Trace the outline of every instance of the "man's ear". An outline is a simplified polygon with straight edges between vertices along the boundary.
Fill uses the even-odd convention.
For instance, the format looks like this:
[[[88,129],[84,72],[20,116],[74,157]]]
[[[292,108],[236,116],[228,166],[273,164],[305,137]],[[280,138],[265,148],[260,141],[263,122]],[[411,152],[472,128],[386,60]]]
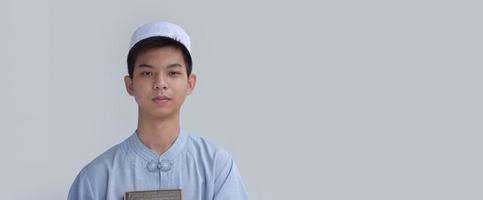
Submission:
[[[125,75],[127,76],[124,76],[124,79],[126,90],[130,96],[133,96],[134,94],[133,89],[133,85],[132,80],[129,75]]]
[[[188,84],[187,91],[187,95],[190,95],[193,91],[196,85],[197,77],[196,75],[192,73],[188,78]]]

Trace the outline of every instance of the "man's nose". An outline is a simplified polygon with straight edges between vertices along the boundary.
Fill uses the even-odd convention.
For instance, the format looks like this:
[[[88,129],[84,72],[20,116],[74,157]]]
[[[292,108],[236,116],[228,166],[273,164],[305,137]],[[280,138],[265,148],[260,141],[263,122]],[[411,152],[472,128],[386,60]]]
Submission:
[[[168,87],[165,77],[160,73],[158,73],[155,77],[154,83],[153,85],[153,89],[160,89],[164,90],[168,89]]]

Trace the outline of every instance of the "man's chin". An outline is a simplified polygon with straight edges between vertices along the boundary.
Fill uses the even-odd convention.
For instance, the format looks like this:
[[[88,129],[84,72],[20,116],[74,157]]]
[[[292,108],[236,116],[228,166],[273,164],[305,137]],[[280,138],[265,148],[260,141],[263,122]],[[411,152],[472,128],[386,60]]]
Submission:
[[[177,110],[170,106],[168,107],[160,107],[149,105],[150,106],[143,107],[139,107],[140,115],[141,116],[145,116],[149,118],[164,119],[175,118],[179,116],[179,112]]]
[[[170,111],[159,109],[155,110],[151,110],[149,113],[149,114],[152,118],[161,119],[168,119],[175,118],[177,117],[177,113],[173,111]]]

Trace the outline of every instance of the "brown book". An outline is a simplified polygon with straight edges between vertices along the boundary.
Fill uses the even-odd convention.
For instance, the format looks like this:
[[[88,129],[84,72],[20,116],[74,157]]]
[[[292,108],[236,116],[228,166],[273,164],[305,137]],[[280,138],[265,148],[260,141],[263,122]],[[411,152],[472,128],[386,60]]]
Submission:
[[[124,200],[182,200],[182,193],[181,189],[169,189],[167,190],[156,190],[138,191],[126,192],[124,196]]]

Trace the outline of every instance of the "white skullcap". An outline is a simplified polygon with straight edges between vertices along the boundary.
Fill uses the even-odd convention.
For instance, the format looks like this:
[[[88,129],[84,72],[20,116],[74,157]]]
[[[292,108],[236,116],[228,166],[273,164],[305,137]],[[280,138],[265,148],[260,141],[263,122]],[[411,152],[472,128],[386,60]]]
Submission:
[[[184,45],[191,55],[191,44],[190,39],[186,32],[179,26],[175,24],[168,22],[164,22],[160,21],[158,22],[153,22],[145,24],[140,27],[136,29],[131,38],[131,43],[129,49],[130,49],[138,42],[144,39],[155,36],[162,36],[170,38],[175,40],[179,42]]]

